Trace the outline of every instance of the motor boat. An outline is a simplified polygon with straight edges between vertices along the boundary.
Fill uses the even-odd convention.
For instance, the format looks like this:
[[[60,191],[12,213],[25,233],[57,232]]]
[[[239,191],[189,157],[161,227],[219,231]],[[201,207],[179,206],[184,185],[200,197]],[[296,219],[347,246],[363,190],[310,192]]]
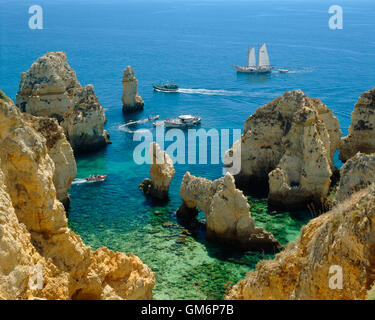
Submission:
[[[161,116],[158,115],[154,115],[156,116],[150,116],[148,117],[148,121],[152,121],[157,119]]]
[[[160,92],[171,93],[178,92],[179,88],[178,85],[174,84],[171,84],[167,83],[163,85],[153,85],[154,90]]]
[[[153,123],[154,126],[158,126],[163,125],[167,128],[181,128],[192,127],[200,124],[201,122],[201,118],[196,116],[190,115],[181,115],[177,118],[169,119],[171,118],[169,118],[163,121],[158,121]]]
[[[286,69],[278,69],[277,71],[280,73],[287,73],[290,71]]]
[[[94,182],[105,181],[105,180],[107,177],[107,175],[98,175],[94,176],[88,176],[90,177],[86,178],[87,182]]]

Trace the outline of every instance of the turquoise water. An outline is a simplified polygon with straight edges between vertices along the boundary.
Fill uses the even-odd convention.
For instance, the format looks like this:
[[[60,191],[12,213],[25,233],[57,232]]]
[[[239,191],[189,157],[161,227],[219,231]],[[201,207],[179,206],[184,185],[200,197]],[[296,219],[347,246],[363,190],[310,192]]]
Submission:
[[[174,211],[180,206],[179,187],[184,173],[188,170],[193,174],[212,179],[220,177],[222,173],[221,165],[176,165],[176,174],[172,182],[169,203],[158,204],[146,199],[137,187],[148,174],[149,166],[134,164],[132,151],[136,145],[131,134],[119,130],[119,126],[129,120],[143,119],[152,114],[160,114],[162,118],[176,116],[182,113],[199,113],[203,119],[202,128],[233,129],[243,127],[244,120],[260,106],[288,90],[301,89],[311,96],[320,98],[336,113],[345,135],[350,123],[350,114],[360,93],[375,86],[374,2],[355,0],[337,1],[344,8],[344,30],[331,31],[328,27],[328,9],[333,3],[329,1],[137,1],[37,1],[44,8],[44,30],[28,30],[28,9],[34,1],[0,1],[0,87],[8,96],[15,98],[18,87],[20,73],[27,70],[35,59],[49,51],[64,50],[82,85],[92,83],[100,101],[106,110],[107,126],[113,144],[98,153],[77,157],[78,177],[82,178],[94,173],[108,173],[108,180],[102,183],[73,185],[70,191],[72,200],[69,218],[70,227],[80,235],[86,244],[96,248],[102,246],[137,255],[156,272],[157,283],[153,292],[156,299],[207,299],[222,298],[226,286],[239,280],[261,259],[273,256],[249,252],[244,253],[206,242],[203,233],[196,237],[180,236],[183,229],[176,222]],[[268,213],[265,199],[249,198],[252,213],[258,224],[270,231],[284,244],[296,239],[300,229],[311,217],[309,213]],[[290,69],[292,73],[261,76],[236,75],[230,65],[245,63],[248,45],[260,43],[267,42],[272,64],[278,67]],[[132,65],[139,81],[139,92],[145,102],[145,111],[125,116],[121,113],[122,71],[128,64]],[[184,89],[184,93],[169,95],[152,92],[152,83],[172,79]],[[140,126],[152,130],[150,123]]]

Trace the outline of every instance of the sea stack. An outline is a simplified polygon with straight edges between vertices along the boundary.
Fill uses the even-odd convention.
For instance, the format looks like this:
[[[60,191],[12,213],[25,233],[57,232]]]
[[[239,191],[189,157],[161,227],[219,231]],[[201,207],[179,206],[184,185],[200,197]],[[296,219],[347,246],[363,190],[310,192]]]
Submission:
[[[241,154],[241,172],[235,176],[236,182],[241,188],[250,190],[267,192],[270,205],[281,208],[294,209],[303,208],[312,203],[317,206],[321,206],[328,194],[332,175],[335,168],[333,162],[333,156],[340,143],[341,131],[337,119],[324,103],[317,99],[309,98],[300,89],[292,92],[287,92],[282,96],[257,109],[255,113],[246,120],[244,127],[244,132],[240,140],[234,143],[233,148],[227,151],[227,156],[231,154]]]
[[[59,138],[56,142],[53,133],[49,136],[45,136],[46,130],[52,129],[53,123],[42,119],[27,117],[0,91],[0,253],[0,299],[17,300],[47,299],[52,300],[66,299],[70,300],[79,299],[87,300],[102,299],[152,299],[152,289],[155,283],[154,273],[136,256],[112,251],[104,247],[94,251],[83,243],[82,239],[68,227],[64,207],[56,197],[56,192],[54,175],[56,170],[61,171],[59,160],[55,162],[49,151],[60,152],[60,155],[55,154],[54,159],[64,158],[64,148],[56,149],[64,140]],[[38,122],[35,126],[31,124],[34,120]]]
[[[206,219],[207,238],[215,241],[234,245],[239,248],[246,250],[262,250],[271,252],[278,251],[281,247],[279,242],[275,239],[273,235],[260,227],[256,227],[254,220],[251,216],[250,209],[247,199],[240,190],[236,189],[234,178],[229,172],[223,177],[213,181],[191,175],[189,172],[186,172],[181,185],[180,192],[183,204],[177,212],[177,217],[186,221],[190,213],[191,219],[195,219],[197,212],[197,205],[204,212]]]
[[[150,173],[151,180],[147,178],[140,184],[140,188],[145,194],[161,200],[165,200],[169,197],[168,193],[170,184],[175,174],[173,162],[169,155],[163,150],[160,147],[155,141],[150,144],[150,155],[151,165],[149,173]]]
[[[21,74],[21,80],[16,99],[16,103],[21,111],[37,116],[51,117],[57,119],[62,128],[75,153],[94,151],[110,143],[108,132],[103,128],[106,121],[103,107],[100,104],[96,96],[92,85],[83,86],[78,82],[75,71],[68,64],[65,52],[51,52],[42,56],[33,63],[28,71]]]
[[[375,88],[374,88],[366,92],[362,93],[354,107],[354,110],[351,115],[351,124],[349,128],[349,133],[347,137],[343,138],[340,148],[340,160],[345,162],[359,152],[366,153],[375,153]]]
[[[142,98],[138,95],[137,88],[138,82],[135,76],[134,71],[131,66],[127,66],[123,73],[123,80],[122,78],[123,90],[122,98],[123,106],[123,112],[127,113],[136,111],[143,110],[144,106],[144,102]]]

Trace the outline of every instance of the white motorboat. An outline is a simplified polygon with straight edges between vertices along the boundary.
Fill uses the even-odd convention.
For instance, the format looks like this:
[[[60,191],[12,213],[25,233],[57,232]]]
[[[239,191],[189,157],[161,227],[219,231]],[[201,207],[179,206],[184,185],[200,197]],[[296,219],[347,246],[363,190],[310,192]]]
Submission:
[[[277,71],[280,73],[287,73],[290,71],[286,69],[278,69]]]
[[[153,123],[154,126],[158,126],[162,125],[166,128],[183,128],[195,126],[201,123],[201,118],[196,116],[190,115],[181,115],[177,118],[171,119],[169,118],[163,121],[158,121]]]
[[[268,73],[272,71],[266,44],[264,43],[258,50],[258,62],[257,64],[256,59],[255,48],[253,47],[248,50],[248,62],[247,66],[234,66],[237,72],[242,73]]]

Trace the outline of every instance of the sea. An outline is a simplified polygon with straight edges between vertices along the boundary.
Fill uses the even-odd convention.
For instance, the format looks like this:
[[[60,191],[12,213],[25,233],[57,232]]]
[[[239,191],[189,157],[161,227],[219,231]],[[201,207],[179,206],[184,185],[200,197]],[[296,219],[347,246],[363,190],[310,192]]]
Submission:
[[[220,178],[223,174],[223,163],[209,164],[175,164],[176,173],[170,187],[170,201],[159,202],[146,198],[139,189],[139,185],[149,174],[149,164],[136,164],[133,154],[140,141],[134,141],[134,130],[142,130],[156,134],[151,122],[146,120],[131,128],[123,125],[130,121],[144,120],[150,115],[160,115],[161,119],[172,118],[182,114],[199,114],[202,118],[201,129],[217,129],[242,130],[244,122],[256,109],[289,90],[302,89],[308,96],[320,98],[338,117],[343,134],[347,135],[352,110],[360,94],[375,86],[375,2],[371,0],[268,0],[255,1],[235,0],[226,1],[214,0],[139,0],[135,1],[111,0],[0,0],[0,89],[14,100],[18,89],[21,72],[27,71],[36,59],[47,52],[64,51],[81,84],[93,84],[99,101],[105,110],[107,120],[106,127],[113,143],[98,152],[77,156],[77,178],[70,189],[71,207],[68,213],[69,225],[93,249],[105,246],[113,250],[137,255],[155,272],[156,282],[153,292],[155,299],[222,299],[227,289],[245,276],[261,260],[274,258],[274,253],[241,251],[232,246],[223,246],[206,240],[204,230],[193,236],[182,236],[183,227],[176,221],[175,212],[181,204],[179,189],[185,172],[210,179]],[[301,228],[318,213],[309,211],[295,212],[269,210],[265,196],[249,196],[250,211],[257,224],[272,232],[283,245],[297,240]],[[231,65],[246,64],[248,47],[261,45],[266,42],[274,72],[267,75],[251,75],[237,74]],[[122,73],[127,65],[132,65],[138,80],[138,91],[145,103],[144,111],[123,115],[122,110]],[[181,87],[180,93],[168,94],[153,91],[152,84],[173,81]],[[35,11],[29,9],[35,4],[42,8],[42,29],[30,29],[29,21]],[[108,174],[106,182],[85,183],[83,179],[91,174]],[[332,16],[342,13],[342,25],[332,29]],[[282,74],[275,71],[279,68],[286,68],[290,73]],[[341,165],[336,154],[335,160],[337,167]],[[336,11],[328,13],[333,5]],[[201,212],[198,218],[205,219]]]

